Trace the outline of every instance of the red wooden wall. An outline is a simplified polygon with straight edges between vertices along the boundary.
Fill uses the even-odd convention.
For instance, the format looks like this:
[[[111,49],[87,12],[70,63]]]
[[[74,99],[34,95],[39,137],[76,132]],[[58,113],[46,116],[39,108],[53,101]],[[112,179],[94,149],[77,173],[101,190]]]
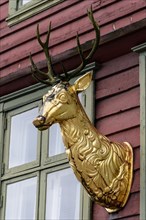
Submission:
[[[87,1],[73,0],[65,1],[35,16],[12,27],[9,28],[5,20],[8,15],[8,0],[1,0],[0,3],[0,40],[1,60],[0,64],[1,72],[1,77],[5,77],[4,83],[16,78],[24,76],[30,73],[30,69],[26,71],[25,68],[31,65],[28,57],[30,52],[32,52],[35,62],[40,62],[44,60],[44,56],[41,49],[36,40],[36,24],[40,23],[40,30],[42,37],[45,37],[48,27],[49,20],[52,20],[52,28],[50,46],[51,54],[55,57],[60,54],[64,54],[76,47],[76,42],[75,38],[77,30],[81,36],[81,43],[84,43],[94,38],[95,36],[92,26],[89,21],[86,11],[90,6],[92,4],[94,15],[100,26],[101,32],[101,43],[103,44],[112,39],[114,36],[119,37],[126,33],[126,30],[122,32],[122,28],[132,26],[132,30],[136,30],[140,28],[143,23],[138,21],[143,21],[145,17],[145,10],[146,4],[145,0],[138,1],[136,0],[93,0]],[[132,46],[142,41],[144,38],[140,40],[136,38],[132,39],[134,41]],[[96,58],[99,59],[104,60],[105,56],[104,52]],[[74,68],[76,64],[70,64],[69,68]],[[111,59],[114,53],[110,53],[108,59]],[[122,52],[124,48],[118,48]],[[131,30],[127,28],[128,33]],[[120,31],[117,36],[117,31],[120,30]],[[57,58],[54,62],[58,62]],[[71,52],[67,55],[70,56]],[[59,59],[62,59],[62,55]]]
[[[146,32],[145,28],[146,20],[146,0],[86,0],[82,1],[78,0],[67,0],[59,4],[12,27],[9,28],[5,20],[8,15],[8,0],[0,0],[0,87],[0,95],[4,95],[14,91],[28,86],[35,82],[32,79],[30,71],[30,62],[28,56],[31,51],[35,62],[42,69],[46,67],[45,59],[42,51],[36,40],[36,24],[39,23],[42,40],[46,36],[49,20],[52,20],[52,28],[50,44],[50,49],[56,70],[61,71],[58,64],[62,60],[68,70],[76,67],[79,63],[79,58],[76,54],[76,32],[78,31],[85,50],[89,49],[88,44],[95,36],[92,26],[87,17],[86,9],[92,4],[94,15],[100,26],[101,34],[101,41],[99,49],[92,60],[101,63],[101,68],[96,74],[96,127],[102,132],[114,141],[127,141],[132,144],[134,151],[134,178],[130,197],[124,209],[114,214],[108,214],[105,209],[94,203],[92,215],[94,220],[122,219],[131,220],[139,219],[139,144],[139,82],[138,55],[131,52],[131,48],[145,41]]]
[[[98,205],[94,204],[93,209],[93,220],[122,219],[131,220],[135,220],[139,219],[139,198],[140,184],[139,180],[140,170],[139,158],[140,150],[139,123],[139,87],[138,58],[138,54],[130,53],[114,59],[104,63],[101,70],[97,72],[96,77],[96,127],[104,134],[114,141],[121,142],[126,141],[130,142],[133,147],[134,155],[134,171],[133,182],[130,196],[128,201],[125,207],[120,211],[109,215],[106,210]]]

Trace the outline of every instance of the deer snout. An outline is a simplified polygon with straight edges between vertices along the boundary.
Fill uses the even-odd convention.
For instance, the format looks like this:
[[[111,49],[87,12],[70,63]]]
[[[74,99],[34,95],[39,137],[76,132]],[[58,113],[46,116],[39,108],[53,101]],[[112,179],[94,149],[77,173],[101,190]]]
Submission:
[[[38,117],[34,119],[33,123],[35,127],[39,127],[43,125],[44,125],[44,124],[46,120],[46,118],[44,116],[40,115]]]

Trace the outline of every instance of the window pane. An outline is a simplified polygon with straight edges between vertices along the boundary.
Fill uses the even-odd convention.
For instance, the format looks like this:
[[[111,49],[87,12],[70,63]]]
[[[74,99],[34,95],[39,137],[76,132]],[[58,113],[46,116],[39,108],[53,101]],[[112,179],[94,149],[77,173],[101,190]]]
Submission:
[[[5,220],[12,220],[10,219],[17,220],[31,220],[35,219],[36,200],[36,195],[37,181],[37,177],[35,177],[15,183],[8,184],[7,188],[6,201],[6,209]]]
[[[32,0],[22,0],[22,5],[23,5],[31,1]]]
[[[31,1],[33,0],[17,0],[17,4],[16,10],[18,10],[24,5],[30,2]],[[16,1],[16,0],[15,0],[15,1]]]
[[[35,114],[36,116],[38,112],[38,108],[35,108],[30,110],[14,116],[11,119],[11,127],[10,142],[9,161],[9,168],[21,165],[36,160],[37,154],[37,129],[33,126],[32,122],[34,118]]]
[[[76,179],[71,169],[69,168],[63,170],[51,173],[47,175],[47,191],[46,212],[46,220],[71,220],[75,220],[79,219],[80,199],[80,184]]]
[[[65,149],[62,139],[60,127],[58,124],[55,124],[51,126],[49,130],[49,149],[48,151],[49,155],[47,156],[53,156],[58,154],[66,152],[65,151]]]

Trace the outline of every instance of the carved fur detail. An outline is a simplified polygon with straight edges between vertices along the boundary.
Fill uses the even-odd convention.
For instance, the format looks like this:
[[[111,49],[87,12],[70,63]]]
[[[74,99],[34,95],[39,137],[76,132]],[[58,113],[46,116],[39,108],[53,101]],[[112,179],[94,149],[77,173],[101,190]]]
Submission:
[[[121,144],[112,142],[106,137],[96,131],[89,121],[86,115],[83,111],[84,110],[80,111],[81,107],[78,107],[78,113],[76,117],[60,123],[61,128],[63,137],[64,143],[66,147],[66,152],[68,156],[69,162],[75,174],[78,179],[82,183],[89,194],[96,202],[108,208],[116,209],[123,206],[123,199],[127,193],[128,188],[129,174],[129,168],[132,164],[129,164],[129,158],[131,158],[131,152],[128,147],[126,143]]]
[[[112,212],[116,211],[125,205],[130,191],[132,179],[132,169],[133,161],[132,148],[129,143],[125,142],[121,144],[111,141],[106,137],[97,131],[91,123],[78,99],[77,92],[80,92],[84,90],[90,85],[91,79],[91,73],[87,73],[79,79],[72,85],[61,82],[54,86],[44,97],[41,113],[33,122],[36,127],[40,130],[46,129],[54,123],[58,123],[60,124],[63,140],[66,147],[66,152],[68,156],[69,162],[77,178],[82,184],[94,201],[107,208],[108,212]]]

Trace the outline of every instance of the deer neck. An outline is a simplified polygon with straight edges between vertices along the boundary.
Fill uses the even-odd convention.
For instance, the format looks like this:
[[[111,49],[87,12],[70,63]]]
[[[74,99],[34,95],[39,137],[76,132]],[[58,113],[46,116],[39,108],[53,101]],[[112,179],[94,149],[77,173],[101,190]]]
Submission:
[[[60,123],[62,133],[65,146],[67,147],[66,151],[70,165],[72,168],[77,178],[83,185],[87,191],[94,199],[98,203],[106,207],[111,207],[110,213],[114,210],[118,210],[119,204],[123,206],[121,198],[124,198],[125,194],[127,197],[127,190],[129,186],[127,182],[129,166],[129,162],[132,152],[126,142],[122,144],[114,143],[104,136],[98,133],[95,129],[91,124],[89,120],[81,106],[80,106],[77,113],[75,118],[69,119]],[[130,187],[131,185],[131,179],[130,181]]]
[[[94,147],[95,143],[97,147],[98,137],[97,132],[91,123],[83,108],[79,102],[78,104],[76,117],[66,120],[60,123],[61,130],[63,138],[64,143],[67,149],[72,148],[70,147],[75,147],[83,145],[89,145]]]

